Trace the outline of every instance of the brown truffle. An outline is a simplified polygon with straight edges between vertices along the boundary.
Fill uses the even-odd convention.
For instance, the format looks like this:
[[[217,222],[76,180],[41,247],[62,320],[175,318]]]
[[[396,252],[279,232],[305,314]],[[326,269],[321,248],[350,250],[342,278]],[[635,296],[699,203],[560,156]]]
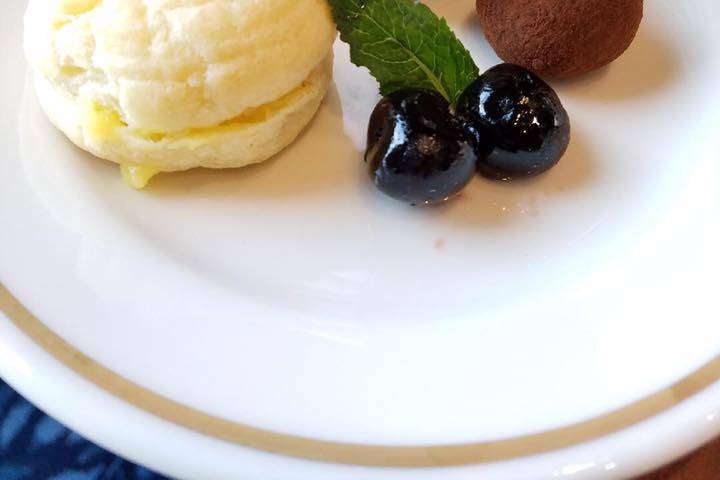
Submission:
[[[643,13],[643,0],[477,0],[477,9],[481,25],[490,44],[504,61],[521,65],[542,75],[558,78],[564,78],[582,74],[606,65],[622,54],[631,44],[639,27]]]

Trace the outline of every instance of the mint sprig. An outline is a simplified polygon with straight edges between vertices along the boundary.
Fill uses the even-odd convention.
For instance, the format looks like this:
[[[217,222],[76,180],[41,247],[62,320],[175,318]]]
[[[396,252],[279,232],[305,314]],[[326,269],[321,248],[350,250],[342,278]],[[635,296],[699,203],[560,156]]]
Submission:
[[[468,51],[457,38],[444,19],[439,18],[426,6],[413,0],[329,0],[342,40],[350,45],[351,60],[355,65],[367,67],[380,84],[380,90],[383,96],[405,88],[436,90],[453,104],[469,84],[477,78],[479,71]]]

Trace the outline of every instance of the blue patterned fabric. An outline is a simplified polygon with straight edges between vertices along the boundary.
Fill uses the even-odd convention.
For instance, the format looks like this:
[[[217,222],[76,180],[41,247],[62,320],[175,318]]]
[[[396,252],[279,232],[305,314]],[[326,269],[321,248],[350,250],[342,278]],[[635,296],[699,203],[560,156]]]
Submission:
[[[0,379],[0,480],[167,480],[166,478],[123,460],[80,437],[40,411],[24,399]]]

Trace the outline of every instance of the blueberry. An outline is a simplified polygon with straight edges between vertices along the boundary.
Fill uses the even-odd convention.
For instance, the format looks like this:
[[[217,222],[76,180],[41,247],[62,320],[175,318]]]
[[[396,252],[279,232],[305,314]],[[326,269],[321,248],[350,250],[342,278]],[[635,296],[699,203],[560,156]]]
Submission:
[[[492,68],[482,75],[466,89],[458,100],[456,112],[463,120],[467,129],[474,138],[475,147],[479,153],[478,169],[483,175],[496,179],[507,179],[537,175],[553,167],[566,151],[570,136],[570,123],[567,113],[556,93],[536,75],[522,67],[505,63]]]
[[[437,92],[418,90],[403,90],[391,94],[380,101],[375,108],[369,121],[367,148],[365,160],[369,165],[370,175],[377,187],[389,196],[415,205],[439,203],[458,193],[470,180],[474,174],[477,158],[470,138],[450,111],[449,103]]]

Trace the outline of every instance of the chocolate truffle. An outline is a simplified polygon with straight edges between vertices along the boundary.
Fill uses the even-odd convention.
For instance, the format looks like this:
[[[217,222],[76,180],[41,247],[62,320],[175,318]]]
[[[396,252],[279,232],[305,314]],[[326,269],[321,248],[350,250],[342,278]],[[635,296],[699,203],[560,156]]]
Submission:
[[[610,63],[623,53],[631,44],[639,27],[643,13],[643,0],[477,0],[477,9],[481,25],[489,42],[499,56],[506,62],[518,64],[546,77],[567,78],[588,72]]]

